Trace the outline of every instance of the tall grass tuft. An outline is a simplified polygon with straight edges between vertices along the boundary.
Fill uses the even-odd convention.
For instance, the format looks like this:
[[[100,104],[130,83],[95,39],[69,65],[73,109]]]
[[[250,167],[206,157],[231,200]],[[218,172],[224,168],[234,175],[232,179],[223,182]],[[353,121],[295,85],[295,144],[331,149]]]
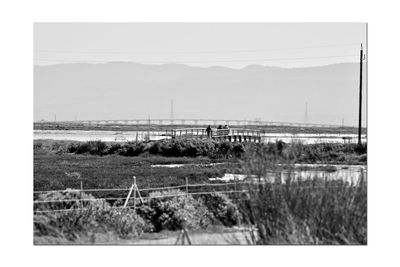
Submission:
[[[286,163],[285,169],[289,170],[289,174],[283,179],[279,170],[282,166],[276,164],[276,155],[262,153],[262,149],[255,147],[242,162],[242,167],[248,174],[252,174],[254,178],[249,186],[249,192],[242,203],[241,208],[247,223],[255,226],[256,232],[251,242],[255,244],[367,244],[367,186],[363,176],[357,184],[352,184],[339,180],[314,179],[304,180],[298,179],[294,180],[290,172],[293,167],[292,163],[295,159]],[[285,152],[290,154],[291,150]]]

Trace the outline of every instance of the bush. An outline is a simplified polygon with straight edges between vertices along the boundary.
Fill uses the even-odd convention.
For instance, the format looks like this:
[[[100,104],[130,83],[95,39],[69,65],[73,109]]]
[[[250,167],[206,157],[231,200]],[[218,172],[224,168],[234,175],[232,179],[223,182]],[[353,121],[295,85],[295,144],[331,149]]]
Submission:
[[[224,225],[230,227],[238,224],[240,220],[240,216],[238,207],[225,195],[220,193],[213,193],[202,196],[203,201],[205,205],[212,214],[214,218]]]
[[[151,197],[157,197],[151,199],[148,206],[140,206],[137,212],[153,225],[155,231],[168,230],[177,230],[181,229],[185,226],[189,229],[207,228],[211,224],[212,218],[212,214],[207,209],[200,199],[195,199],[191,196],[186,196],[181,190],[171,190],[169,191],[149,193]],[[170,195],[182,195],[180,196],[173,196],[167,197]]]
[[[145,227],[145,222],[133,210],[127,209],[117,209],[103,200],[93,201],[96,199],[89,194],[83,193],[82,198],[87,200],[82,201],[82,209],[76,209],[81,207],[81,203],[77,200],[69,201],[73,199],[79,199],[80,192],[75,190],[66,190],[62,192],[53,192],[39,195],[38,200],[54,201],[47,203],[36,203],[36,211],[45,210],[62,210],[66,209],[69,211],[42,213],[39,212],[34,215],[34,228],[36,236],[48,236],[61,237],[70,240],[75,240],[82,236],[88,235],[94,232],[103,232],[105,233],[112,232],[116,234],[121,238],[137,238],[142,234]]]
[[[144,152],[146,148],[146,147],[145,143],[141,142],[137,143],[127,143],[123,145],[121,149],[117,150],[120,155],[127,156],[138,156]]]

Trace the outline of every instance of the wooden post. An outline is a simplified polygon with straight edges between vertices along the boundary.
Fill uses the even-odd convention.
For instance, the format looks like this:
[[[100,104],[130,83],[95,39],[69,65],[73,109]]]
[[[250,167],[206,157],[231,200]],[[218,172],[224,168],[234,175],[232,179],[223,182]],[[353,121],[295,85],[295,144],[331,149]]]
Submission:
[[[234,177],[234,188],[236,199],[238,199],[237,190],[237,179],[238,178]]]
[[[179,240],[181,243],[181,245],[185,245],[185,238],[190,246],[192,243],[190,239],[189,235],[186,228],[186,223],[187,219],[185,217],[184,220],[182,223],[182,228],[178,235],[178,236],[175,242],[175,245],[179,244]]]
[[[82,198],[83,188],[83,182],[84,181],[80,180],[80,207],[82,210],[83,206]]]
[[[136,209],[136,193],[137,187],[136,182],[136,178],[137,177],[133,176],[134,182],[133,188],[134,186],[133,195],[133,206],[135,212]]]
[[[363,47],[361,43],[360,58],[360,71],[359,90],[359,114],[358,133],[358,145],[361,145],[361,138],[362,120],[362,78],[363,60]]]
[[[186,194],[188,197],[188,179],[189,178],[185,177],[186,185]]]
[[[123,207],[125,208],[127,205],[130,197],[134,188],[134,184],[132,184],[132,185],[129,192]]]

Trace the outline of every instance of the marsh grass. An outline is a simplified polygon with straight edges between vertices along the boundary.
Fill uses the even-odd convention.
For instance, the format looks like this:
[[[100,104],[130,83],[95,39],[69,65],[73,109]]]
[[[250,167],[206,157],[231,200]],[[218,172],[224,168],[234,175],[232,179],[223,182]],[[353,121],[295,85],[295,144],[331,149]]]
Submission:
[[[257,148],[250,152],[242,162],[242,167],[247,173],[255,175],[260,178],[254,180],[248,187],[249,193],[242,196],[241,210],[245,218],[245,223],[255,226],[257,230],[250,243],[261,244],[367,244],[367,185],[363,176],[357,184],[350,184],[341,180],[330,181],[325,179],[293,180],[289,174],[286,180],[282,181],[280,173],[277,169],[277,156],[264,153]],[[275,181],[267,182],[263,179],[271,171],[276,173]],[[288,161],[285,167],[289,171],[293,169],[293,161]],[[286,151],[292,153],[297,151]]]

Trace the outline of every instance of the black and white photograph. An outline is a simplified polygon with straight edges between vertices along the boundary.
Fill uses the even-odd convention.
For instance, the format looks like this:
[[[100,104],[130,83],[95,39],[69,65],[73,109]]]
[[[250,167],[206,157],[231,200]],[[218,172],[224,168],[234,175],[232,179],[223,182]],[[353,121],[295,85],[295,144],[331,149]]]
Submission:
[[[368,62],[367,23],[78,23],[39,23],[34,23],[34,42],[33,219],[34,245],[367,245],[367,108]]]
[[[317,1],[207,0],[198,1],[176,0],[67,0],[16,0],[0,2],[0,78],[1,151],[0,155],[1,197],[1,266],[63,267],[80,266],[108,267],[113,266],[201,267],[218,266],[288,266],[292,267],[399,266],[397,255],[399,214],[398,210],[400,181],[397,170],[400,147],[397,141],[400,92],[397,87],[400,35],[396,32],[400,21],[395,1],[376,2],[356,0]]]

